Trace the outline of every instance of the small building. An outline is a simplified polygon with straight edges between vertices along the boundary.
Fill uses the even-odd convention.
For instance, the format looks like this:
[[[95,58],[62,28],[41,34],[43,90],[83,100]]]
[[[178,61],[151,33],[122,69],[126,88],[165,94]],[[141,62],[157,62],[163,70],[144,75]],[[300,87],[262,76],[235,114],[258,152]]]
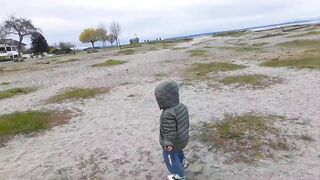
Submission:
[[[130,42],[130,44],[138,44],[139,42],[139,38],[137,37],[129,40]]]

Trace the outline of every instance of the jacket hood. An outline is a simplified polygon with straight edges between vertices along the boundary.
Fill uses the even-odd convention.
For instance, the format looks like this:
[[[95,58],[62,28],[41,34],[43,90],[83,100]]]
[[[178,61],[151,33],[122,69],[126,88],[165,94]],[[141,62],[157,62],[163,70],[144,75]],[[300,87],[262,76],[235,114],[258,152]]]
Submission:
[[[177,83],[174,81],[168,81],[160,84],[155,88],[155,96],[160,109],[167,109],[167,108],[175,106],[179,104],[179,89]]]

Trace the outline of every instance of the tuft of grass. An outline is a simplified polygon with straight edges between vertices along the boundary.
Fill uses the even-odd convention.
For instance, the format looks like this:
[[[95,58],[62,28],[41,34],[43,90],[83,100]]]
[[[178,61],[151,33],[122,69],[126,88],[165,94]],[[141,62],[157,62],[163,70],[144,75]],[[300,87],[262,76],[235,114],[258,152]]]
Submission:
[[[320,35],[320,32],[318,31],[312,31],[308,32],[300,34],[288,36],[288,37],[293,38],[299,37],[312,36],[316,36]]]
[[[61,63],[66,63],[79,61],[81,60],[77,58],[72,58],[67,60],[61,61],[56,62],[60,64]]]
[[[274,34],[268,34],[254,38],[255,39],[262,39],[272,37],[281,36],[286,34],[284,33],[276,33]]]
[[[304,141],[311,142],[316,140],[311,136],[312,135],[307,134],[304,134],[297,136],[297,138],[302,140]]]
[[[50,128],[50,127],[62,124],[67,122],[67,120],[71,118],[69,112],[65,111],[61,112],[51,111],[27,111],[25,112],[16,112],[9,114],[1,115],[0,118],[0,143],[2,143],[6,141],[10,137],[17,134],[26,134],[40,131],[46,129]]]
[[[113,60],[108,60],[102,63],[94,64],[93,63],[92,67],[106,67],[111,66],[123,64],[128,62],[127,61]]]
[[[246,32],[244,31],[230,31],[226,32],[218,33],[211,35],[214,37],[240,37],[246,34]]]
[[[236,70],[245,68],[247,67],[243,65],[231,64],[233,63],[218,62],[215,62],[211,63],[202,63],[204,64],[197,63],[192,65],[191,70],[194,73],[198,76],[204,76],[208,74],[209,73],[214,73],[228,71]]]
[[[226,160],[229,162],[237,162],[241,161],[251,163],[260,159],[273,157],[272,150],[288,150],[291,144],[286,140],[285,136],[280,128],[275,127],[274,121],[281,118],[273,115],[264,116],[251,113],[247,113],[242,115],[234,115],[226,114],[223,120],[216,122],[202,123],[196,136],[202,142],[211,144],[219,151],[230,153],[230,159]]]
[[[320,40],[295,40],[286,42],[284,42],[277,45],[284,47],[289,48],[304,48],[308,49],[313,48],[319,49],[320,45]]]
[[[73,88],[66,90],[50,98],[49,98],[48,102],[51,103],[60,103],[69,100],[76,100],[80,99],[91,98],[97,95],[102,94],[108,92],[108,89],[102,88]]]
[[[250,46],[257,47],[262,47],[267,45],[270,44],[266,42],[263,42],[259,43],[255,43]]]
[[[172,48],[172,50],[181,50],[188,49],[188,47],[176,47]]]
[[[0,83],[0,85],[9,85],[11,83],[9,82],[4,82]]]
[[[252,75],[247,75],[233,76],[229,76],[224,78],[220,80],[221,83],[229,85],[232,84],[237,84],[240,86],[249,86],[253,88],[262,89],[277,83],[279,83],[282,81],[278,78],[272,77],[266,75],[258,74],[254,74]]]
[[[261,66],[276,67],[284,67],[299,68],[303,68],[318,69],[319,71],[320,67],[320,60],[319,56],[307,56],[299,58],[279,60],[275,59],[269,60],[264,62],[260,64]]]
[[[119,53],[122,54],[127,55],[131,55],[135,53],[135,50],[133,49],[123,49],[125,50],[120,50]]]
[[[197,49],[193,49],[195,50],[190,50],[186,52],[192,57],[196,57],[194,56],[199,57],[206,57],[207,55],[207,51],[205,50]]]
[[[36,88],[26,87],[24,88],[13,88],[2,91],[0,91],[0,100],[3,99],[13,97],[18,95],[22,95],[30,93],[36,90]]]

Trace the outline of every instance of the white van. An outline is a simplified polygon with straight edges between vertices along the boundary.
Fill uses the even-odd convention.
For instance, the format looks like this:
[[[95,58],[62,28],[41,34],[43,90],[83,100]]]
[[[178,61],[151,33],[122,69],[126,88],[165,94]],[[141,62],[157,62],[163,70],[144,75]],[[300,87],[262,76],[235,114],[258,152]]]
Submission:
[[[9,58],[13,59],[18,57],[18,52],[16,46],[12,46],[4,44],[0,44],[0,58]]]

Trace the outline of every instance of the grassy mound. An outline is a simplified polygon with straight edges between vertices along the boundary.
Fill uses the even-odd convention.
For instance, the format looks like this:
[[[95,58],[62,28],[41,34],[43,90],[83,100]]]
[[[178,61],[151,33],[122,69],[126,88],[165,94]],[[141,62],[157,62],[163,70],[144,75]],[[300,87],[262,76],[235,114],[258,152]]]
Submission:
[[[0,143],[2,143],[6,141],[11,136],[18,134],[26,134],[34,132],[37,132],[41,130],[47,129],[53,126],[62,124],[67,122],[70,118],[69,112],[63,111],[65,112],[45,111],[27,111],[25,112],[16,112],[9,114],[1,115],[0,118]]]
[[[290,48],[301,48],[310,49],[314,48],[319,49],[320,45],[320,40],[292,40],[294,41],[290,41],[278,44],[279,45],[283,47]]]
[[[135,53],[135,50],[133,49],[123,49],[125,50],[120,50],[119,53],[122,54],[126,55],[130,55]]]
[[[221,83],[229,85],[232,84],[237,84],[240,86],[249,86],[253,88],[264,88],[277,83],[279,83],[282,81],[278,78],[270,77],[270,76],[259,74],[254,74],[252,75],[247,75],[233,76],[229,76],[224,78],[220,80]]]
[[[108,92],[108,89],[98,88],[74,88],[67,90],[60,93],[52,97],[47,101],[50,103],[60,103],[69,100],[76,100],[80,99],[91,98],[99,94],[102,94]]]
[[[293,38],[299,37],[312,36],[316,36],[320,35],[320,32],[318,31],[312,31],[308,32],[300,34],[288,36],[288,37]]]
[[[293,59],[288,59],[280,60],[274,59],[261,63],[260,65],[264,66],[273,67],[283,67],[300,68],[308,68],[320,70],[320,57],[318,56],[307,56],[303,57],[303,55],[301,58]]]
[[[191,70],[194,73],[198,76],[204,76],[208,74],[209,73],[214,73],[226,71],[230,71],[234,70],[241,69],[245,68],[247,66],[234,64],[230,63],[218,62],[214,62],[212,63],[205,63],[201,64],[197,63],[192,65]]]
[[[206,57],[207,55],[207,51],[205,50],[197,49],[193,49],[195,50],[190,50],[186,52],[192,57]]]
[[[251,113],[241,115],[225,115],[225,118],[221,121],[216,123],[212,122],[208,123],[203,123],[199,128],[197,137],[201,142],[212,144],[215,149],[222,152],[231,154],[227,162],[236,162],[241,161],[249,163],[264,158],[273,158],[273,150],[288,150],[291,144],[287,141],[286,136],[281,129],[274,126],[274,121],[283,117],[280,117],[271,115],[269,116],[262,116]]]
[[[117,65],[127,63],[127,61],[113,60],[109,60],[105,61],[105,62],[92,65],[92,67],[105,67]]]
[[[7,90],[1,91],[0,92],[0,100],[3,99],[13,97],[19,95],[27,94],[32,92],[36,90],[36,88],[33,88],[28,87],[24,88],[12,88]]]

